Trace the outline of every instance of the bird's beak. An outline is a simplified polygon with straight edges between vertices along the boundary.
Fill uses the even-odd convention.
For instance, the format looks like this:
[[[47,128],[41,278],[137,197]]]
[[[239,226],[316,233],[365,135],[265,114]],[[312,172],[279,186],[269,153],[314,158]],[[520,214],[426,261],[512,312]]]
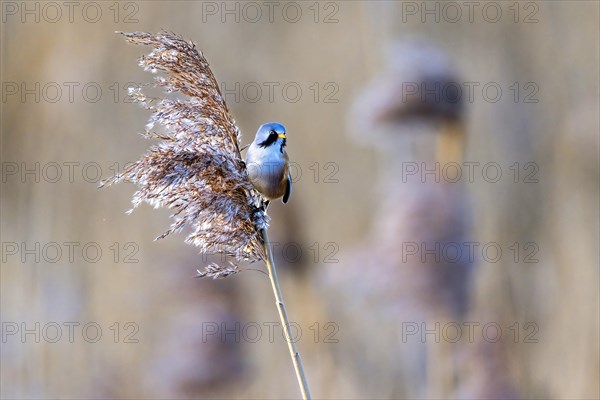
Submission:
[[[285,134],[278,134],[278,138],[285,139],[286,138]]]

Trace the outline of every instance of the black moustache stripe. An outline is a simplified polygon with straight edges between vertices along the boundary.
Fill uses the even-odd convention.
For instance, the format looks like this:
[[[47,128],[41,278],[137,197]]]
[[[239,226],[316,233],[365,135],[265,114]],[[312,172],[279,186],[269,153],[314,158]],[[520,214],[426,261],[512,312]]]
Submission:
[[[269,135],[267,139],[257,145],[264,148],[265,148],[273,144],[277,141],[278,137],[277,135]]]

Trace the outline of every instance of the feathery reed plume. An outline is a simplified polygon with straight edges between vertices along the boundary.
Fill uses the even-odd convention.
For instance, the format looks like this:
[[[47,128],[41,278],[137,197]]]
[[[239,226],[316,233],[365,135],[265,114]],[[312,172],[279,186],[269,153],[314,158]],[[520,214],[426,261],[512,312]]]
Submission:
[[[186,42],[181,36],[164,32],[155,35],[141,32],[128,33],[119,32],[131,43],[152,46],[154,50],[139,59],[140,66],[154,73],[162,70],[167,76],[157,76],[154,81],[155,87],[162,87],[166,93],[178,93],[188,96],[186,100],[147,97],[140,88],[130,90],[131,98],[152,112],[143,137],[161,139],[159,144],[152,146],[140,160],[127,166],[123,173],[103,182],[101,186],[124,181],[136,184],[138,188],[132,199],[133,209],[144,201],[155,207],[167,207],[174,210],[172,227],[156,239],[161,239],[173,232],[178,232],[187,227],[193,229],[185,241],[200,248],[203,253],[220,253],[232,257],[236,261],[265,261],[292,360],[303,398],[309,400],[310,394],[299,354],[291,338],[289,322],[283,301],[267,233],[269,218],[266,213],[265,200],[252,184],[240,152],[240,131],[232,118],[208,63],[192,42]],[[203,272],[198,271],[198,277],[224,278],[240,271],[236,262],[229,261],[227,266],[210,263]],[[151,131],[157,123],[163,127],[165,133]]]
[[[156,238],[161,239],[172,233],[190,227],[192,231],[186,238],[186,242],[195,245],[204,253],[221,253],[240,261],[266,260],[260,230],[268,227],[269,218],[263,209],[261,197],[249,180],[246,168],[240,154],[240,132],[231,116],[207,61],[191,42],[186,42],[182,37],[164,32],[156,35],[145,33],[122,33],[130,43],[154,46],[149,55],[140,57],[139,65],[148,71],[165,71],[167,76],[156,76],[154,86],[163,87],[166,93],[179,92],[189,97],[185,100],[166,98],[148,98],[139,87],[129,91],[131,98],[152,112],[143,137],[161,139],[160,143],[151,147],[140,160],[127,166],[122,173],[103,183],[108,184],[124,181],[135,183],[139,188],[132,198],[133,209],[144,201],[155,207],[167,207],[174,210],[171,228]],[[230,263],[224,267],[213,263],[198,275],[216,278],[225,277],[240,271],[237,265]],[[164,128],[165,133],[151,131],[157,123]]]

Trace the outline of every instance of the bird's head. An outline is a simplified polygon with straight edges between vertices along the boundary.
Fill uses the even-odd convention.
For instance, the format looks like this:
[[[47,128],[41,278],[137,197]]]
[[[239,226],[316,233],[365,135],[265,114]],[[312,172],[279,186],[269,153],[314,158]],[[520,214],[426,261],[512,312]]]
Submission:
[[[285,127],[281,124],[276,122],[270,122],[260,126],[256,134],[255,143],[259,146],[266,149],[272,146],[278,146],[283,153],[283,149],[286,145]]]

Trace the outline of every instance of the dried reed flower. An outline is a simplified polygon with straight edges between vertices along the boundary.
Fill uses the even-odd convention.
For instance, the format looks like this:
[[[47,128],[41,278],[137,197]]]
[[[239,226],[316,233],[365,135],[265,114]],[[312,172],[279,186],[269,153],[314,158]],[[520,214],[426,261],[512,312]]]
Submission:
[[[140,32],[128,33],[119,32],[129,42],[140,45],[149,45],[154,48],[149,54],[140,58],[139,64],[144,70],[153,72],[162,71],[166,75],[154,77],[154,86],[163,88],[165,93],[179,93],[188,97],[184,100],[167,98],[149,98],[138,88],[130,90],[130,98],[152,112],[142,136],[162,140],[157,145],[153,145],[140,160],[127,166],[123,172],[106,181],[101,185],[127,181],[139,186],[132,199],[133,207],[129,213],[143,201],[155,207],[167,207],[174,210],[171,227],[156,239],[161,239],[173,232],[178,232],[187,227],[192,228],[185,241],[200,248],[201,252],[209,254],[220,253],[232,257],[237,261],[251,261],[266,260],[260,229],[267,229],[269,219],[262,205],[262,197],[253,187],[240,154],[240,131],[232,118],[208,63],[192,42],[187,42],[180,36],[165,32],[154,34]],[[240,271],[235,263],[225,266],[211,265],[198,275],[218,278],[228,276]],[[164,128],[162,133],[151,130],[158,124]]]

